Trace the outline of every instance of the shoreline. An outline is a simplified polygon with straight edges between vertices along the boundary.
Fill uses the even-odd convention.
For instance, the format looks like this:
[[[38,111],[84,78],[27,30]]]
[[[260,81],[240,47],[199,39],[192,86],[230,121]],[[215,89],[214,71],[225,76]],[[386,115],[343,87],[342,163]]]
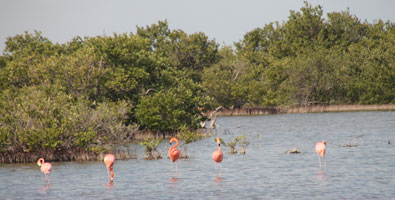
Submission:
[[[35,152],[35,153],[22,152],[10,153],[0,153],[0,165],[5,164],[30,163],[35,163],[41,157],[45,158],[46,161],[53,162],[59,162],[82,161],[102,161],[106,153],[101,152],[101,153],[85,150],[79,149],[75,149],[77,150],[73,150],[65,152],[47,151],[43,151],[39,153]],[[113,153],[116,157],[117,160],[137,159],[137,155],[136,152],[133,152],[128,149],[125,150],[115,149],[108,153]]]
[[[106,152],[98,152],[90,150],[86,150],[82,148],[65,151],[52,151],[32,152],[34,153],[26,152],[0,152],[0,165],[5,164],[30,163],[36,162],[41,157],[45,158],[46,161],[51,162],[59,162],[82,161],[102,161],[105,154],[110,153],[114,154],[117,160],[121,160],[138,159],[141,155],[133,149],[123,147],[126,144],[113,144],[115,148],[111,149]],[[127,139],[126,143],[135,143],[139,141],[142,141],[146,138],[157,138],[168,139],[176,135],[179,132],[166,132],[162,133],[155,131],[138,131],[133,133],[131,138]],[[206,137],[214,133],[216,129],[197,129],[196,131],[200,134],[206,136]]]
[[[321,105],[303,106],[281,107],[246,107],[238,109],[227,109],[225,108],[215,113],[219,116],[248,116],[259,115],[282,114],[309,113],[338,112],[347,112],[370,111],[395,111],[395,104],[385,104],[383,105]],[[52,161],[95,161],[102,160],[104,154],[80,149],[74,149],[60,154],[56,154],[60,152],[50,151],[44,151],[40,153],[27,153],[23,152],[7,153],[0,153],[0,164],[19,163],[26,163],[35,162],[40,157],[46,157],[47,160]],[[177,132],[165,132],[163,133],[151,131],[138,131],[133,133],[130,139],[130,142],[142,141],[145,138],[161,138],[166,139],[177,134]],[[130,152],[129,149],[125,150],[114,149],[109,151],[115,154],[118,159],[135,159],[139,156],[134,152]],[[206,129],[198,129],[197,131],[202,134],[213,134],[215,129],[204,128]],[[203,114],[206,115],[210,115],[212,111]]]
[[[344,104],[340,105],[315,105],[307,106],[273,107],[248,107],[232,109],[224,108],[216,112],[217,116],[254,116],[276,114],[286,114],[309,113],[339,112],[348,112],[371,111],[395,111],[395,104],[369,105],[347,105]],[[167,132],[163,133],[152,131],[143,130],[145,131],[138,131],[134,133],[131,139],[133,141],[140,141],[146,138],[160,138],[165,139],[170,138],[178,134],[175,132]],[[202,134],[210,134],[216,129],[204,128],[199,128],[197,131]],[[209,111],[203,114],[208,117],[214,111]]]
[[[278,107],[247,107],[231,109],[224,108],[216,113],[219,116],[244,116],[259,115],[280,114],[284,114],[307,113],[313,113],[336,112],[346,112],[369,111],[395,111],[395,104],[368,105],[350,105],[343,104],[339,105],[322,105],[300,106]],[[210,113],[208,111],[208,116]]]

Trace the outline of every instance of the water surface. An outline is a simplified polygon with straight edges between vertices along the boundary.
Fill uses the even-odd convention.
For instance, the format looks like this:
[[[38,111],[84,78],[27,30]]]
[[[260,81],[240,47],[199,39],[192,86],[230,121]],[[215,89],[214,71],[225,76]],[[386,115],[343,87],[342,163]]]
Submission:
[[[346,112],[344,113],[286,114],[245,117],[221,117],[217,119],[218,127],[218,134],[228,131],[232,134],[220,135],[227,142],[237,135],[247,135],[251,143],[248,147],[245,155],[231,155],[226,153],[227,147],[222,147],[225,152],[222,167],[222,177],[216,177],[214,162],[211,158],[211,153],[218,148],[212,137],[188,145],[190,158],[179,161],[179,174],[171,173],[171,161],[167,159],[148,161],[140,159],[116,161],[114,168],[114,184],[108,184],[106,169],[103,162],[53,162],[50,187],[45,184],[45,178],[35,163],[25,164],[0,165],[0,199],[241,199],[315,199],[319,198],[330,199],[395,199],[395,112]],[[324,139],[327,141],[327,169],[321,171],[314,149],[315,143]],[[159,148],[163,155],[166,155],[169,144],[166,140]],[[357,136],[358,148],[340,147],[348,142],[352,144]],[[284,152],[293,148],[299,148],[302,154],[285,154]],[[131,149],[141,153],[143,149],[133,144]]]

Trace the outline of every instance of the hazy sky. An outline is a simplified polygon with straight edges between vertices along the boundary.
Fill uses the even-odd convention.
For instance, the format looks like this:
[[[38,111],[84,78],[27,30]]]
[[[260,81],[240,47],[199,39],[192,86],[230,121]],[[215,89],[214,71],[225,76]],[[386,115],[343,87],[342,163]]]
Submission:
[[[112,33],[136,32],[136,26],[143,26],[150,25],[158,21],[167,19],[171,29],[180,29],[188,33],[204,32],[210,39],[214,39],[221,44],[230,45],[242,39],[244,34],[258,27],[262,27],[266,24],[276,21],[282,22],[286,20],[289,15],[289,10],[299,10],[303,5],[303,0],[198,0],[194,1],[184,0],[89,0],[0,0],[0,52],[3,52],[5,45],[4,43],[7,37],[22,33],[26,30],[30,32],[37,30],[42,31],[43,35],[54,42],[64,43],[76,36],[81,36],[112,35]],[[350,12],[362,20],[366,19],[370,22],[379,19],[395,21],[395,0],[373,0],[369,1],[363,0],[309,0],[313,6],[322,5],[325,13],[335,11],[345,11],[349,6]]]

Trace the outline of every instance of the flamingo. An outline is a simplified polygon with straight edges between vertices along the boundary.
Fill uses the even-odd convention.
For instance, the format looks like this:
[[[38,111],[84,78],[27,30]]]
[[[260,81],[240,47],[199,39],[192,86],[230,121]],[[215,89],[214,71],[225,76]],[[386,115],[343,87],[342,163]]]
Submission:
[[[39,166],[41,171],[44,173],[47,183],[49,183],[49,178],[48,180],[47,174],[50,174],[51,173],[52,165],[50,163],[46,162],[45,162],[44,158],[40,158],[37,162],[38,166]]]
[[[170,159],[171,159],[172,163],[174,163],[175,162],[176,162],[176,166],[176,170],[178,173],[178,163],[177,165],[178,161],[177,163],[176,161],[179,159],[180,151],[177,149],[175,148],[177,147],[179,143],[177,139],[174,137],[173,136],[170,140],[170,146],[175,140],[176,144],[174,146],[170,147],[168,151]],[[173,164],[172,164],[172,168],[173,168]]]
[[[105,162],[107,169],[108,167],[108,173],[109,181],[112,182],[113,182],[114,173],[113,172],[113,165],[115,160],[115,156],[112,154],[107,154],[106,156],[105,154],[104,161]],[[110,175],[111,173],[111,177]]]
[[[220,142],[220,138],[218,136],[217,139],[218,150],[213,152],[212,157],[215,163],[216,173],[218,176],[217,167],[217,163],[220,163],[221,165],[223,158],[223,154],[221,150]],[[222,165],[220,168],[220,174],[222,174]]]
[[[326,141],[324,140],[321,142],[316,143],[315,148],[316,151],[319,159],[320,169],[322,169],[320,158],[321,156],[324,159],[325,167],[326,170],[326,161],[325,157],[326,149]]]

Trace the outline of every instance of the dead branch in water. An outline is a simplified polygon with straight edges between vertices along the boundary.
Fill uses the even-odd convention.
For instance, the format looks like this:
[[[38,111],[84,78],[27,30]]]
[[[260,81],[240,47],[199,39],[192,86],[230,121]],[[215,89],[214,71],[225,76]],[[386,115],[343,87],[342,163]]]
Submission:
[[[217,116],[217,112],[221,110],[223,107],[224,106],[221,106],[217,107],[212,113],[211,111],[210,118],[210,124],[211,122],[210,127],[210,129],[214,129],[215,128],[215,124]]]

